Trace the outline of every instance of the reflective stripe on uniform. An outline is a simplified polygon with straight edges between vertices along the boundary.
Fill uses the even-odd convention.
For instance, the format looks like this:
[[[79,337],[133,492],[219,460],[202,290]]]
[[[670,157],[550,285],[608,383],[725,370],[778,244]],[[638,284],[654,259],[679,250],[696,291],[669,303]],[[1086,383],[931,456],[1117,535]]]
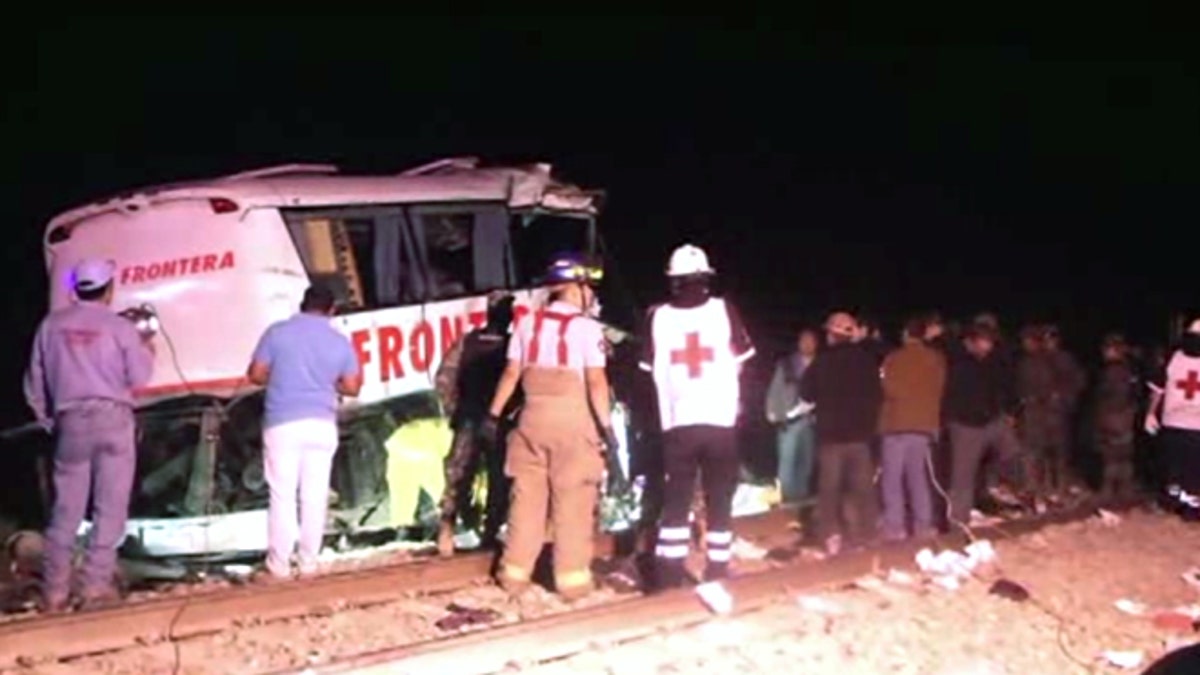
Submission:
[[[731,561],[731,552],[730,548],[733,541],[733,535],[732,531],[709,531],[705,538],[707,559],[712,562],[724,563]]]
[[[548,318],[559,322],[557,353],[557,359],[559,367],[566,367],[568,363],[568,348],[566,338],[566,333],[571,321],[579,315],[573,314],[565,314],[542,309],[535,312],[534,319],[533,333],[529,348],[529,365],[537,366],[540,347],[540,338],[544,320]]]
[[[732,556],[731,550],[726,549],[709,549],[706,554],[709,561],[722,563],[731,561]]]
[[[592,576],[590,570],[586,569],[560,573],[555,573],[555,582],[558,589],[571,588],[588,585],[592,583]]]
[[[506,564],[501,566],[500,576],[508,580],[519,582],[526,582],[531,580],[532,571],[511,565]]]
[[[682,559],[687,557],[690,547],[686,544],[677,544],[673,545],[663,544],[656,545],[655,553],[657,557],[672,559]]]
[[[659,541],[666,542],[688,541],[690,538],[690,528],[685,527],[664,527],[660,528],[658,536]]]

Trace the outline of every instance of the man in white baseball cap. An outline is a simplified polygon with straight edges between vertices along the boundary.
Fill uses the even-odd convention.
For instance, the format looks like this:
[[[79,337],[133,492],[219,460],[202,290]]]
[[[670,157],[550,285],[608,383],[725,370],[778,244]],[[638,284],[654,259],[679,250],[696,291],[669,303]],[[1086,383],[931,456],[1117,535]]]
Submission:
[[[85,605],[115,600],[116,549],[123,539],[136,461],[133,389],[146,385],[152,374],[153,352],[148,336],[140,335],[134,324],[111,311],[116,264],[111,260],[85,259],[74,267],[70,281],[78,302],[50,313],[38,328],[24,385],[26,398],[38,421],[57,436],[53,478],[56,497],[47,531],[43,575],[42,603],[44,611],[61,611],[68,608],[75,538],[91,497],[93,502],[93,525],[84,565],[80,596]]]

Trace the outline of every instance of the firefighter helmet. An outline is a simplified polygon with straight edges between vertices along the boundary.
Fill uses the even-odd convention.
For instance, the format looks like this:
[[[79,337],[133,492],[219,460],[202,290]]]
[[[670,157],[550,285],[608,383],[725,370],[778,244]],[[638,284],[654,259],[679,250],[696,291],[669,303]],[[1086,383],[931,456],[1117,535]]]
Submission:
[[[709,275],[714,274],[714,270],[710,266],[707,254],[697,246],[686,244],[676,249],[670,257],[666,275],[674,277],[680,276]]]

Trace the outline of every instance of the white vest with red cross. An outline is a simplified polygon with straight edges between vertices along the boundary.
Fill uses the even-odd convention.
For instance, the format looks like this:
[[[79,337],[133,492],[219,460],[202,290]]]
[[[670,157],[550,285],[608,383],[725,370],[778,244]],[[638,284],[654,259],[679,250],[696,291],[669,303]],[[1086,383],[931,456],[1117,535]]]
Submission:
[[[1164,387],[1162,421],[1163,426],[1179,429],[1200,431],[1200,357],[1189,357],[1181,351],[1176,351],[1167,365]]]
[[[734,427],[739,411],[739,364],[732,345],[733,329],[724,300],[712,298],[697,308],[680,308],[664,304],[654,311],[650,332],[653,348],[653,362],[650,369],[656,386],[662,430],[667,431],[676,427],[694,425]]]

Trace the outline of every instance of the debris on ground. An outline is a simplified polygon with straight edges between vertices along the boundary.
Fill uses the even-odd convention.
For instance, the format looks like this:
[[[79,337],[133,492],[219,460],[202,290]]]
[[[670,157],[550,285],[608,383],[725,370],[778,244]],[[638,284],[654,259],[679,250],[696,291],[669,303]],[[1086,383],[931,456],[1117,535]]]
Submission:
[[[1144,654],[1139,651],[1120,651],[1109,650],[1102,652],[1101,657],[1107,664],[1124,669],[1133,669],[1139,667],[1145,659]]]

